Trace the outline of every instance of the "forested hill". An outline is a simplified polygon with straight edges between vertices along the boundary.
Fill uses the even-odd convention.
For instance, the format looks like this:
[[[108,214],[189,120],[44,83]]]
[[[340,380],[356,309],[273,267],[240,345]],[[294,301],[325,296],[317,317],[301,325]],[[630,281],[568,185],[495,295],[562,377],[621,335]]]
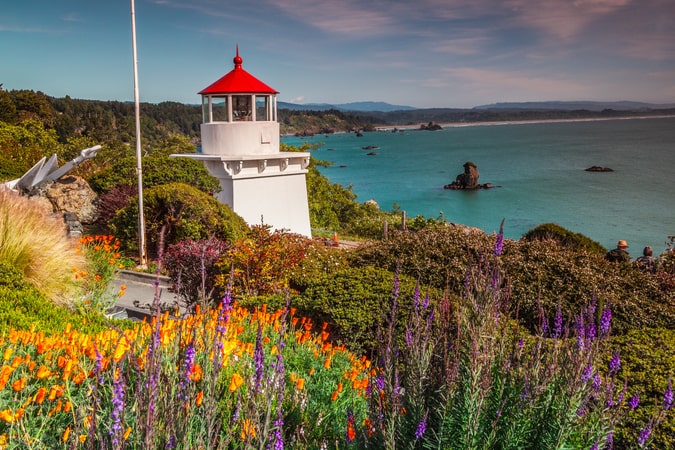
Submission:
[[[584,110],[501,108],[491,109],[410,109],[394,111],[349,112],[335,109],[315,110],[279,109],[278,114],[282,134],[309,134],[372,129],[376,126],[393,126],[425,124],[429,122],[445,123],[529,120],[595,118],[675,114],[675,109],[629,110],[604,109],[600,111]],[[113,141],[129,143],[134,141],[134,104],[129,102],[88,100],[51,97],[39,91],[21,90],[4,91],[0,87],[0,121],[13,124],[29,119],[39,120],[47,128],[56,130],[61,142],[66,142],[71,136],[83,136],[98,142],[109,142]],[[141,131],[145,146],[175,134],[186,136],[194,143],[198,143],[202,117],[200,105],[188,105],[175,102],[164,102],[157,104],[141,103]]]

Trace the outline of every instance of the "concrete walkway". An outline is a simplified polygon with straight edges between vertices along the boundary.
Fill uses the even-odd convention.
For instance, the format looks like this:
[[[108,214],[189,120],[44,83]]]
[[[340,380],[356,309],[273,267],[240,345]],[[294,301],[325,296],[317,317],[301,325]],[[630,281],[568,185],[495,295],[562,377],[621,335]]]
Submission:
[[[126,270],[120,270],[117,277],[111,284],[111,291],[116,295],[120,290],[122,286],[125,286],[125,295],[117,299],[115,303],[117,313],[116,317],[125,317],[142,319],[150,316],[151,312],[149,306],[151,306],[156,295],[159,295],[160,302],[168,306],[177,302],[178,298],[170,289],[170,281],[168,277],[145,273]],[[121,308],[126,311],[126,316],[121,312]]]

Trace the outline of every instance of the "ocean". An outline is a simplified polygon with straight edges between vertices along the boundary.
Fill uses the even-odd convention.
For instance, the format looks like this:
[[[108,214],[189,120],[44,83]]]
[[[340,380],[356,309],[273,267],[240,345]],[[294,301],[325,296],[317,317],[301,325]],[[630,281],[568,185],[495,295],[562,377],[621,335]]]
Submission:
[[[651,245],[656,255],[666,248],[667,237],[675,234],[675,117],[579,121],[461,125],[446,125],[440,131],[424,131],[413,129],[395,132],[389,130],[364,133],[361,138],[352,133],[339,133],[306,138],[284,137],[281,142],[297,146],[304,142],[322,143],[312,156],[334,163],[328,168],[320,169],[331,182],[351,186],[359,201],[375,200],[383,210],[392,210],[395,204],[410,217],[419,215],[436,218],[442,216],[447,221],[480,228],[489,233],[497,232],[501,220],[505,219],[505,238],[517,239],[539,224],[553,222],[571,231],[583,234],[610,249],[621,239],[628,240],[632,257],[640,256],[644,246]],[[467,191],[447,190],[442,187],[454,180],[468,160],[478,166],[480,183],[492,183],[493,189]],[[592,166],[610,167],[614,172],[590,172],[583,170]]]

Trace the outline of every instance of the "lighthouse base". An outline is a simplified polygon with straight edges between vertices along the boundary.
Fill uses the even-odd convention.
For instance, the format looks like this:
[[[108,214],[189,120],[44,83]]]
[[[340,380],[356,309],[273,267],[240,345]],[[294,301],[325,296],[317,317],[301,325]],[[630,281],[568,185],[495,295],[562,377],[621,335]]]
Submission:
[[[306,182],[307,168],[309,164],[310,154],[305,152],[280,152],[275,154],[261,155],[240,155],[175,154],[170,157],[185,157],[202,161],[209,172],[218,179],[222,190],[215,196],[219,201],[228,205],[250,225],[268,224],[275,230],[284,230],[311,238],[311,231]]]

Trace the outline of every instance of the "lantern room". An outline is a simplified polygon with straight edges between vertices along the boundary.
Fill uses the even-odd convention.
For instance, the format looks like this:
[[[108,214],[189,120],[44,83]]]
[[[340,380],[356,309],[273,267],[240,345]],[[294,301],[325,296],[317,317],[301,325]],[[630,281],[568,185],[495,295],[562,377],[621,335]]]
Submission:
[[[202,152],[206,154],[229,155],[254,154],[266,154],[278,152],[279,142],[279,126],[277,120],[276,90],[270,87],[243,69],[242,65],[243,61],[237,48],[236,55],[233,60],[234,68],[225,75],[198,93],[202,96],[202,108],[203,122],[201,126],[202,144]]]

